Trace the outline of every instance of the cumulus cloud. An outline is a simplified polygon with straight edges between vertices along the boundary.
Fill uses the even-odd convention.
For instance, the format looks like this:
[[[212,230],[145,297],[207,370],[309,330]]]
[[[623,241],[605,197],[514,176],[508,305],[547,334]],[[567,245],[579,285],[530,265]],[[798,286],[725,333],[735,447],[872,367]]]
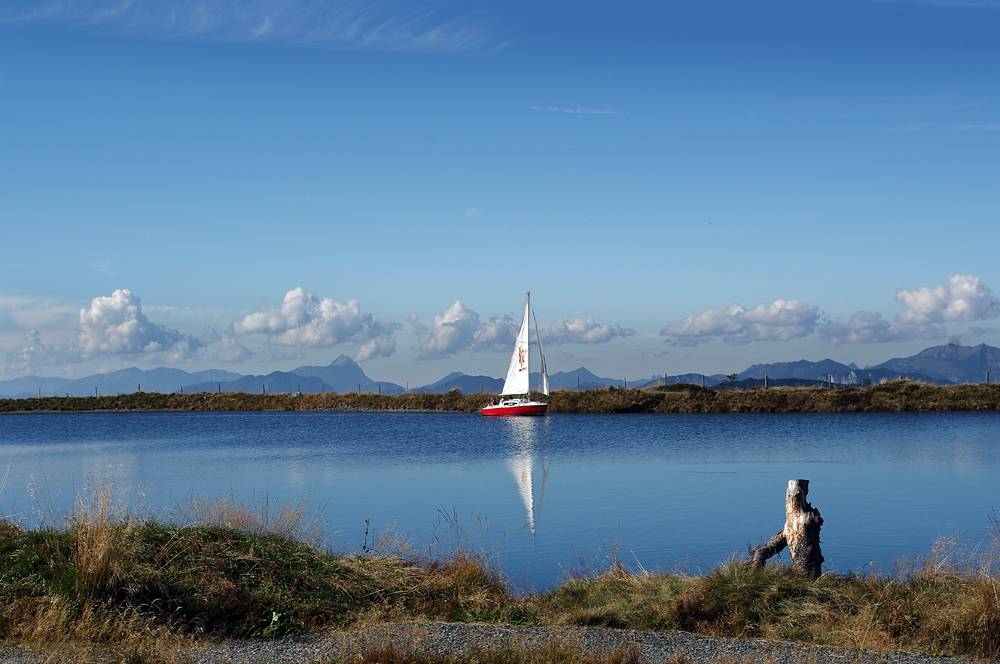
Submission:
[[[836,345],[860,343],[879,343],[905,341],[917,339],[940,339],[946,335],[944,328],[928,325],[897,325],[883,319],[882,314],[864,311],[860,311],[853,315],[846,325],[839,322],[831,321],[824,324],[819,328],[820,337],[823,341]]]
[[[818,307],[795,300],[778,299],[770,305],[760,304],[749,311],[737,303],[725,309],[705,309],[702,313],[689,316],[677,324],[666,327],[660,333],[674,345],[683,346],[693,346],[721,337],[726,344],[741,345],[759,341],[786,341],[810,334],[816,326],[818,317]]]
[[[119,289],[111,295],[94,298],[89,309],[80,309],[80,333],[78,339],[78,346],[83,358],[99,355],[110,355],[144,353],[153,353],[164,350],[187,340],[186,336],[176,330],[170,330],[150,322],[142,312],[140,299],[127,289]]]
[[[908,291],[901,288],[897,290],[896,300],[907,307],[895,317],[895,321],[900,324],[923,324],[949,322],[969,322],[1000,317],[1000,301],[989,288],[982,284],[978,276],[956,274],[947,276],[948,283],[931,288],[925,287],[912,291]]]
[[[472,351],[509,349],[513,343],[518,323],[508,316],[491,318],[485,321],[481,320],[479,314],[457,301],[442,314],[435,316],[428,338],[419,346],[421,353],[420,360],[437,359],[453,355],[460,351]],[[410,322],[416,326],[415,321]]]
[[[57,349],[49,348],[42,342],[40,333],[36,328],[24,333],[24,347],[13,349],[6,354],[4,364],[0,371],[0,376],[4,377],[18,375],[42,366],[50,366],[65,358],[65,349]]]
[[[0,367],[0,376],[18,376],[34,372],[43,367],[77,363],[98,358],[128,358],[145,362],[180,363],[198,359],[223,362],[242,362],[254,354],[230,335],[224,337],[210,327],[200,336],[193,336],[150,321],[144,312],[139,297],[127,289],[118,289],[109,296],[100,296],[93,299],[88,307],[76,309],[78,323],[76,333],[61,343],[49,345],[42,341],[42,333],[34,326],[24,333],[24,345],[9,351]],[[7,315],[18,324],[33,320],[60,324],[64,307],[42,302],[41,313],[24,310],[25,302],[8,298],[0,302],[0,310],[5,305],[17,305]]]
[[[419,332],[427,336],[420,346],[422,354],[419,359],[437,359],[465,351],[473,352],[486,350],[510,352],[520,321],[509,316],[489,318],[483,321],[477,312],[457,301],[443,313],[435,316],[432,327],[428,329],[417,322],[414,315],[407,320]],[[617,337],[631,337],[637,334],[635,330],[604,324],[598,324],[590,317],[575,317],[567,319],[556,319],[550,326],[539,329],[544,343],[553,345],[605,343]]]
[[[488,35],[469,15],[445,15],[443,9],[413,8],[407,5],[381,2],[317,2],[311,0],[156,0],[49,0],[41,2],[11,2],[0,8],[0,19],[34,22],[62,22],[82,27],[133,35],[148,35],[156,38],[237,43],[274,43],[288,46],[403,51],[491,51],[505,46]]]
[[[380,343],[373,339],[360,347],[358,352],[352,360],[359,363],[379,357],[389,357],[395,353],[396,347],[396,340],[391,338]]]
[[[563,344],[572,343],[585,344],[606,343],[617,337],[629,337],[636,336],[637,331],[607,324],[598,324],[590,317],[574,317],[566,320],[557,319],[548,327],[539,329],[545,344]]]
[[[234,335],[269,334],[270,344],[303,348],[312,347],[328,347],[356,343],[365,344],[377,337],[389,335],[398,328],[398,324],[392,321],[379,319],[371,314],[361,312],[358,299],[350,299],[345,303],[326,298],[321,300],[311,292],[300,287],[286,292],[281,307],[273,308],[265,304],[261,306],[261,311],[248,315],[232,324]]]

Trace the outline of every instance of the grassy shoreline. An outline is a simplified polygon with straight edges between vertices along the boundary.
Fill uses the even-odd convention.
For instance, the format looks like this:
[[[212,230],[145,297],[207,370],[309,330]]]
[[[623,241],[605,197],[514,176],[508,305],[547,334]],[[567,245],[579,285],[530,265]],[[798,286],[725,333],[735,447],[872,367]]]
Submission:
[[[587,390],[582,392],[559,390],[549,396],[549,413],[603,414],[622,413],[668,414],[701,413],[909,412],[916,411],[1000,411],[1000,385],[971,384],[940,386],[904,380],[898,380],[868,387],[812,388],[754,388],[745,390],[711,389],[693,385],[673,385],[668,388]],[[446,394],[409,394],[389,396],[369,393],[327,394],[275,394],[215,393],[181,394],[140,393],[95,397],[40,397],[25,399],[0,399],[0,413],[69,412],[212,411],[294,411],[329,410],[478,412],[491,395],[466,395],[453,391]]]
[[[0,642],[41,648],[94,646],[111,649],[131,661],[162,661],[161,653],[206,640],[277,636],[408,621],[431,621],[539,626],[603,626],[627,629],[679,630],[701,635],[778,640],[840,647],[911,651],[954,656],[1000,658],[1000,529],[994,516],[992,541],[967,549],[947,541],[890,574],[824,574],[814,581],[785,566],[771,565],[755,572],[735,558],[700,576],[671,571],[630,571],[615,559],[594,573],[566,578],[554,590],[516,592],[487,552],[465,546],[461,528],[440,540],[441,547],[420,554],[394,540],[380,538],[360,552],[336,552],[324,548],[301,508],[193,499],[165,516],[143,515],[137,501],[107,483],[83,490],[73,513],[30,531],[0,519]]]

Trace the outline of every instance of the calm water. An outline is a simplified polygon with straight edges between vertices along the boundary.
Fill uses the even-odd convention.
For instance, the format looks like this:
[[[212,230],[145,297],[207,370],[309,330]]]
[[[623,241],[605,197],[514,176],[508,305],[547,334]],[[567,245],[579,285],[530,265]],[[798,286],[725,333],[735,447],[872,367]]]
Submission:
[[[515,581],[537,587],[551,586],[565,571],[601,563],[615,546],[626,563],[652,570],[683,565],[692,572],[713,565],[783,527],[784,493],[788,478],[810,479],[809,501],[822,512],[825,568],[844,572],[874,562],[887,569],[897,556],[925,552],[937,537],[960,532],[975,540],[987,533],[991,508],[1000,506],[1000,413],[617,416],[554,415],[541,418],[509,419],[456,414],[253,413],[32,414],[0,417],[0,479],[9,463],[8,477],[0,497],[0,514],[30,518],[37,505],[65,507],[90,476],[113,476],[121,485],[155,488],[154,503],[165,507],[188,495],[268,496],[277,502],[326,504],[324,515],[334,549],[360,549],[368,519],[374,531],[391,523],[420,547],[430,542],[442,512],[456,515],[465,527],[484,517],[489,522],[488,541],[501,540],[504,568]]]

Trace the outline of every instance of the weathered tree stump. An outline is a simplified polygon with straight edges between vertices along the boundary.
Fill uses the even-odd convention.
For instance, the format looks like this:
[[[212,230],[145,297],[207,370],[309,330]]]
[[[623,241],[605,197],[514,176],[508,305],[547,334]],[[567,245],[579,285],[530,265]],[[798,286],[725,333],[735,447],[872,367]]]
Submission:
[[[803,479],[789,480],[786,495],[786,522],[783,530],[778,532],[766,543],[752,548],[748,545],[751,565],[756,569],[762,569],[767,560],[788,546],[793,566],[812,578],[819,577],[824,559],[821,553],[819,533],[823,521],[818,510],[812,507],[806,500],[809,481]]]

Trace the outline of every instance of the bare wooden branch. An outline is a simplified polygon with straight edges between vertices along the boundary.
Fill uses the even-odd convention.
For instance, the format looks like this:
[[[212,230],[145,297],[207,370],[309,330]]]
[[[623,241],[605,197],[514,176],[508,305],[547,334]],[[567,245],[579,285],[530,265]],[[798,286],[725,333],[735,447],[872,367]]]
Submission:
[[[819,532],[823,521],[818,510],[812,507],[806,500],[808,489],[808,479],[789,480],[786,495],[786,522],[783,530],[778,532],[767,543],[751,548],[748,544],[749,562],[755,569],[762,569],[767,560],[781,551],[787,546],[792,560],[792,565],[807,575],[816,578],[821,574],[821,567],[824,560],[819,545]]]
[[[748,552],[750,556],[750,562],[753,568],[758,570],[763,568],[767,560],[782,551],[787,545],[786,539],[783,531],[778,531],[767,543],[751,548],[748,543]]]

